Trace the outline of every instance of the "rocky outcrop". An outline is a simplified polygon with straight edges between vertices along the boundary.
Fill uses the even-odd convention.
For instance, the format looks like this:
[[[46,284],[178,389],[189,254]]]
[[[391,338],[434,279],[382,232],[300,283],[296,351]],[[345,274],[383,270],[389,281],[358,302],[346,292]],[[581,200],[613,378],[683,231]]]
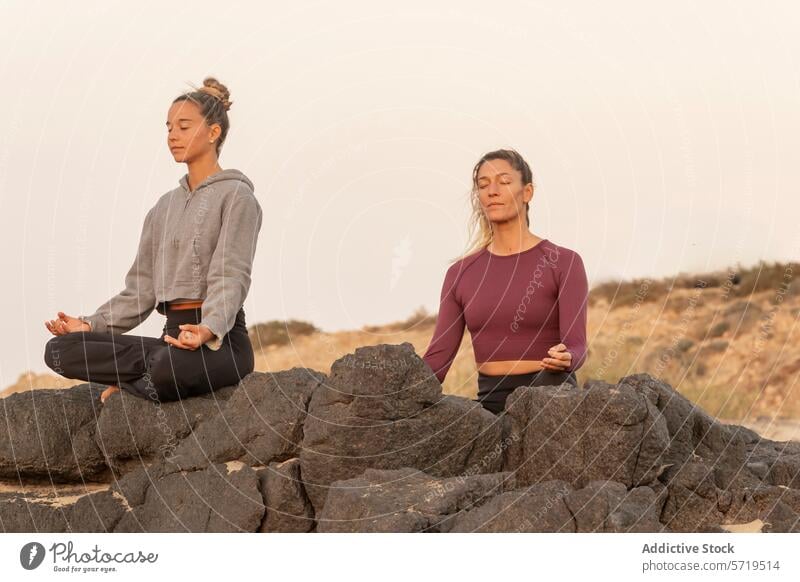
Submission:
[[[501,437],[503,423],[477,403],[459,397],[442,395],[441,386],[428,367],[414,352],[410,343],[397,346],[381,345],[361,348],[332,364],[330,378],[312,396],[300,455],[303,480],[315,509],[323,508],[331,483],[359,475],[369,468],[384,469],[414,468],[438,477],[497,472],[502,462],[502,456],[490,453]]]
[[[65,390],[32,390],[2,399],[5,426],[0,439],[0,529],[9,532],[107,532],[182,531],[312,532],[371,531],[394,532],[718,532],[758,523],[765,532],[800,532],[800,443],[768,441],[749,429],[720,423],[663,382],[646,374],[630,375],[614,385],[592,380],[582,386],[519,387],[509,399],[504,413],[496,417],[471,400],[443,394],[439,382],[409,344],[363,347],[333,363],[330,376],[303,367],[274,373],[253,372],[240,383],[198,398],[159,404],[120,393],[100,405],[98,384],[82,384]]]

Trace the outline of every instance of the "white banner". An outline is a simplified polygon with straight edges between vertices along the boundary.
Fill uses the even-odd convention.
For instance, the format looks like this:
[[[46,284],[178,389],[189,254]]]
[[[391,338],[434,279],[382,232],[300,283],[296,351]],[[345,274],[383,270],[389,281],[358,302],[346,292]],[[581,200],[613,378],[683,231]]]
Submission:
[[[201,575],[203,580],[230,580],[241,574],[257,574],[268,580],[314,579],[358,581],[363,580],[498,580],[498,576],[523,574],[525,580],[583,575],[595,580],[679,579],[684,580],[798,580],[798,535],[792,534],[476,534],[177,534],[155,533],[143,534],[0,534],[3,580],[76,579],[97,578],[119,580],[167,579],[184,581],[187,575]]]

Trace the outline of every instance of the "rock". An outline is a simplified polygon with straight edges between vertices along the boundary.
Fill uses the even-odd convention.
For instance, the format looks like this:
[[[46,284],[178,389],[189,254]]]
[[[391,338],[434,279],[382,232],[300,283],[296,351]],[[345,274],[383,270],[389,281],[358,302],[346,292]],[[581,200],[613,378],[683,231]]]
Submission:
[[[499,495],[474,510],[463,513],[454,519],[451,532],[607,532],[660,532],[665,530],[658,519],[667,493],[660,484],[658,493],[646,485],[628,490],[623,483],[599,480],[589,482],[586,487],[575,490],[565,480],[546,481]]]
[[[81,497],[75,503],[70,514],[70,531],[75,532],[113,532],[116,525],[129,508],[126,499],[119,494],[110,490],[106,490]]]
[[[112,493],[108,489],[91,492],[82,491],[80,486],[51,487],[40,486],[24,492],[0,494],[0,524],[5,532],[65,532],[69,533],[90,532],[111,532],[124,512],[126,506],[123,498]],[[46,494],[41,492],[50,489]]]
[[[3,399],[3,436],[0,440],[0,477],[16,479],[31,479],[44,478],[57,482],[89,480],[97,477],[107,470],[104,457],[94,440],[97,416],[100,412],[100,387],[95,384],[81,384],[67,389],[49,390],[32,390],[13,394]]]
[[[718,526],[724,518],[724,512],[729,508],[730,500],[715,484],[713,468],[701,461],[692,460],[668,470],[668,496],[660,520],[674,532],[695,532],[707,527]]]
[[[513,485],[513,479],[509,473],[498,473],[446,478],[437,478],[412,468],[403,468],[392,470],[368,469],[359,477],[332,483],[323,509],[319,516],[317,532],[439,532],[455,514],[481,504],[494,495]]]
[[[445,395],[431,370],[407,344],[364,347],[334,363],[330,376],[304,368],[248,375],[240,384],[182,402],[154,403],[125,394],[113,395],[104,407],[99,404],[100,385],[84,384],[61,390],[30,390],[3,399],[7,438],[0,439],[0,528],[8,532],[257,531],[428,531],[724,532],[743,529],[770,532],[800,532],[800,442],[774,442],[747,428],[719,422],[663,382],[644,373],[627,376],[614,385],[590,379],[582,389],[570,386],[520,387],[509,399],[505,414],[496,417],[471,400]]]
[[[765,483],[773,485],[789,487],[795,489],[800,489],[800,442],[777,442],[764,439],[750,449],[749,460],[757,459],[762,463],[768,466],[768,472],[764,479]]]
[[[509,447],[503,469],[515,472],[520,485],[530,485],[541,481],[562,480],[579,489],[594,480],[613,480],[632,488],[654,481],[662,469],[662,457],[669,446],[669,435],[665,419],[650,400],[629,386],[616,386],[594,381],[581,388],[570,385],[519,387],[507,399],[506,412],[510,419],[513,442]]]
[[[304,429],[304,436],[300,455],[303,477],[309,497],[317,513],[323,508],[330,483],[357,477],[369,468],[384,469],[414,468],[437,477],[497,472],[502,462],[502,452],[495,452],[503,431],[499,419],[477,403],[460,397],[442,395],[440,384],[427,365],[414,351],[413,346],[408,342],[398,345],[382,345],[363,347],[333,363],[328,381],[313,392]]]
[[[653,403],[664,417],[669,435],[669,448],[662,456],[662,463],[678,468],[684,463],[699,459],[714,469],[714,482],[721,488],[728,488],[736,479],[738,487],[752,486],[759,480],[747,470],[746,436],[740,431],[718,421],[680,394],[669,385],[646,374],[637,374],[621,378],[618,386],[631,388]]]
[[[40,498],[32,498],[21,495],[3,494],[0,497],[0,526],[4,533],[46,532],[51,533],[63,533],[69,531],[69,514],[51,500]]]
[[[259,529],[260,532],[278,532],[289,533],[296,532],[301,533],[310,531],[315,527],[314,512],[301,481],[300,462],[296,457],[283,462],[273,462],[267,467],[256,471],[260,484],[264,505],[266,509],[264,519]]]
[[[483,533],[500,532],[512,533],[529,532],[576,532],[576,523],[564,499],[573,491],[569,483],[560,479],[542,482],[520,489],[503,493],[494,497],[479,507],[456,516],[452,523],[451,532],[479,532]]]
[[[219,415],[200,424],[194,432],[194,437],[183,441],[176,449],[171,461],[184,470],[193,470],[205,467],[211,463],[239,460],[251,466],[265,466],[274,461],[283,461],[298,455],[309,401],[314,390],[325,382],[326,375],[307,368],[295,368],[277,373],[253,372],[244,378]]]
[[[763,522],[762,532],[788,533],[800,533],[800,490],[784,486],[762,485],[751,489],[746,489],[732,499],[732,503],[723,519],[723,528],[728,524],[736,524],[751,523],[758,520]]]
[[[588,483],[586,487],[566,494],[565,501],[575,521],[577,532],[611,532],[618,533],[635,532],[646,533],[664,531],[659,519],[668,493],[664,486],[658,486],[658,492],[647,486],[636,487],[629,490],[622,483],[598,480]]]
[[[164,465],[153,469],[154,479],[144,487],[144,493],[138,492],[136,496],[126,498],[131,509],[125,512],[114,529],[115,532],[255,532],[261,524],[265,510],[255,470],[241,463],[233,462],[228,464],[218,463],[197,471],[176,471]],[[145,479],[140,475],[137,482],[141,484]]]
[[[183,439],[205,420],[218,416],[221,408],[236,390],[236,385],[218,389],[211,393],[178,401],[158,402],[134,396],[123,391],[110,397],[102,407],[94,440],[105,455],[107,465],[120,475],[129,469],[123,461],[132,459],[141,463],[141,459],[166,458],[170,457]]]

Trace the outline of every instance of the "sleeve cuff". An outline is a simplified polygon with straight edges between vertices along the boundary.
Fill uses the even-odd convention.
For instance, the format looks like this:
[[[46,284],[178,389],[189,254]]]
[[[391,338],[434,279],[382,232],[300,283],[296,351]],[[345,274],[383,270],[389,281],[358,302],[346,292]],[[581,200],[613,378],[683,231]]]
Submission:
[[[213,351],[219,350],[222,344],[223,336],[217,335],[211,327],[206,324],[201,324],[215,334],[215,337],[207,341],[204,345]]]
[[[81,315],[76,318],[89,324],[91,332],[102,332],[107,330],[105,323],[101,316],[97,314],[86,316]]]
[[[572,355],[572,359],[571,364],[565,371],[576,371],[582,366],[585,361],[586,351],[567,348],[566,352],[567,351]]]

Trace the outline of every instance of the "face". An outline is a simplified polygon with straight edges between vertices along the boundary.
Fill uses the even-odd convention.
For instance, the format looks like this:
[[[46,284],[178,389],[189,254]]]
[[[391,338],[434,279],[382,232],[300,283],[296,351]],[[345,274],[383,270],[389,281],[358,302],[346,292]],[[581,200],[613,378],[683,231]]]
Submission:
[[[169,110],[166,125],[168,133],[168,146],[176,162],[190,163],[195,160],[212,154],[216,157],[216,142],[221,132],[219,124],[208,125],[202,115],[199,106],[193,102],[187,100],[183,100],[172,104]]]
[[[481,165],[477,176],[478,197],[482,208],[489,222],[504,222],[517,219],[525,220],[525,203],[532,199],[533,191],[533,184],[523,184],[521,172],[517,171],[507,160],[488,160]]]

